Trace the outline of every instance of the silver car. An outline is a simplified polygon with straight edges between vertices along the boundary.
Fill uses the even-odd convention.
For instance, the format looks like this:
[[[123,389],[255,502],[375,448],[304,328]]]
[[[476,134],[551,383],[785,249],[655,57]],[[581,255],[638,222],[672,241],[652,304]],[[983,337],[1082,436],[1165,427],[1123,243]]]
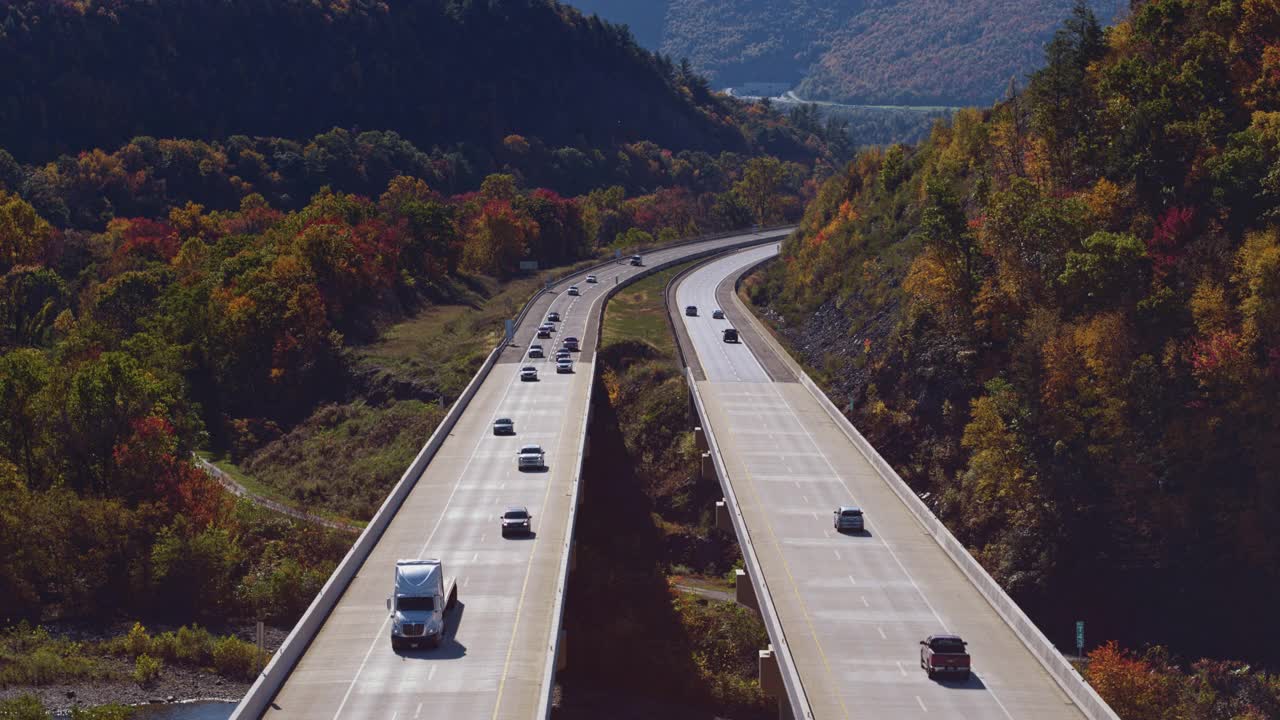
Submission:
[[[842,506],[833,511],[833,526],[839,532],[843,532],[847,531],[851,532],[860,533],[864,531],[864,522],[863,511],[859,508],[855,506]]]
[[[523,381],[538,381],[538,375],[536,367],[532,366],[523,366],[520,371],[520,379]]]
[[[573,364],[572,360],[568,358],[558,359],[556,363],[556,373],[573,373]]]
[[[527,468],[540,469],[545,468],[545,454],[542,448],[538,445],[525,445],[520,448],[517,457],[517,463],[518,469],[523,470]]]
[[[580,291],[577,285],[573,285],[568,288],[567,293],[570,296],[580,296]]]
[[[544,358],[545,354],[544,347],[540,344],[532,344],[529,349],[528,353],[528,357],[533,358]]]
[[[586,282],[592,284],[599,282],[598,281],[597,276],[593,274],[586,276]]]
[[[552,311],[547,314],[546,320],[548,323],[561,322],[561,317],[559,313],[554,311]]]
[[[515,435],[515,430],[514,421],[509,418],[499,418],[494,420],[493,429],[493,435]]]

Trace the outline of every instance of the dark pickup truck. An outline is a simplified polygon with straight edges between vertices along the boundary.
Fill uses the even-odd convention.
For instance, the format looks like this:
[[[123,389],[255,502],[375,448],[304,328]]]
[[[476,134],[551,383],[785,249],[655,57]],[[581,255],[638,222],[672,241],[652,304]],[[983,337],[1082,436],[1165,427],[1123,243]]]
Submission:
[[[955,675],[962,681],[968,681],[971,671],[971,659],[966,650],[966,643],[958,635],[933,635],[920,642],[920,664],[931,679],[939,675]]]

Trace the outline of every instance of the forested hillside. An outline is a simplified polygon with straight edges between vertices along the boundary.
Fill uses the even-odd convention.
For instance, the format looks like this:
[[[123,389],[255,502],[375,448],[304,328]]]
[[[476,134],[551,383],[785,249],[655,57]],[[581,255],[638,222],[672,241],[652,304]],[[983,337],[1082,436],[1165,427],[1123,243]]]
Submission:
[[[1065,648],[1075,619],[1088,620],[1090,643],[1116,638],[1123,646],[1168,645],[1140,661],[1111,647],[1093,680],[1126,697],[1127,717],[1275,717],[1280,708],[1276,686],[1238,664],[1202,663],[1193,681],[1160,679],[1184,657],[1242,658],[1274,668],[1280,664],[1275,600],[1280,590],[1280,244],[1280,11],[1265,0],[1149,0],[1135,4],[1131,18],[1104,32],[1082,5],[1048,48],[1046,64],[1020,96],[985,111],[964,111],[920,145],[865,153],[823,187],[779,263],[751,286],[753,298],[774,308],[782,330],[860,427],[984,564]]]
[[[300,138],[338,127],[393,130],[422,148],[462,142],[493,150],[509,133],[539,138],[550,146],[607,147],[644,139],[669,148],[744,151],[752,144],[730,118],[733,109],[694,83],[675,83],[676,69],[639,47],[626,31],[547,0],[426,0],[294,2],[290,0],[177,1],[98,0],[5,2],[0,14],[0,144],[21,160],[45,160],[60,152],[118,146],[136,135],[221,139],[238,134]],[[795,159],[796,148],[783,144],[769,151]]]
[[[622,6],[610,0],[572,0],[571,4],[609,19],[643,28],[642,40],[655,36],[650,27],[661,19],[663,27],[651,46],[674,58],[687,58],[719,88],[760,82],[790,85],[807,99],[878,105],[948,105],[987,104],[1002,96],[1011,77],[1022,78],[1041,63],[1044,44],[1071,9],[1071,0],[981,0],[970,2],[929,0],[642,0]],[[1106,23],[1128,6],[1123,0],[1090,0],[1092,6]]]
[[[230,497],[191,462],[198,448],[277,474],[303,451],[331,460],[291,498],[313,509],[367,519],[457,394],[456,377],[471,377],[505,309],[457,346],[440,373],[414,375],[361,353],[393,323],[428,318],[441,305],[462,313],[519,275],[519,261],[533,258],[544,268],[570,264],[618,248],[798,217],[821,176],[849,150],[846,138],[709,92],[705,80],[640,50],[625,32],[548,1],[336,3],[91,1],[4,4],[0,26],[0,226],[0,623],[148,618],[177,623],[259,617],[288,626],[308,604],[352,539],[342,533],[302,525]],[[17,664],[42,661],[23,627],[12,634]],[[67,676],[50,670],[31,683]],[[358,458],[342,443],[360,443]]]

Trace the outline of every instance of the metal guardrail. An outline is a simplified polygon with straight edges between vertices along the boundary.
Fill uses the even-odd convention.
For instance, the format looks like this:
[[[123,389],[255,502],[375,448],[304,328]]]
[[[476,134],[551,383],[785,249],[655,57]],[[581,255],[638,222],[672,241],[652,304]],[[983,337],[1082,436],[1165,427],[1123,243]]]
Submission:
[[[783,362],[791,368],[802,384],[872,466],[881,478],[949,557],[1079,709],[1091,720],[1121,720],[1118,716],[1084,679],[1003,589],[969,553],[889,464],[862,435],[782,346],[767,327],[745,306],[735,291],[733,300]],[[763,261],[742,272],[740,278],[767,261]]]
[[[299,661],[400,507],[489,374],[506,347],[505,337],[494,348],[400,479],[294,627],[232,713],[231,720],[245,720],[261,717]],[[741,230],[733,232],[713,234],[654,248],[660,250],[723,238],[752,231]],[[614,263],[615,258],[581,269],[564,273],[551,281],[551,285]],[[537,301],[548,290],[544,288],[534,294],[523,306],[515,321],[516,328],[522,323]],[[550,666],[554,670],[558,639],[553,639]],[[558,637],[558,619],[553,637]],[[754,231],[769,232],[773,228]]]

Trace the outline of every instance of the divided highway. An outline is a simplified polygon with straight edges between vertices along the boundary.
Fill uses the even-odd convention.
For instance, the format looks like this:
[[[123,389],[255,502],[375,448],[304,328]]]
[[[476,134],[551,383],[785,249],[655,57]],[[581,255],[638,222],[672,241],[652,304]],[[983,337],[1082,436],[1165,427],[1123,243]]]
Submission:
[[[233,717],[255,717],[260,706],[270,718],[415,720],[426,717],[459,719],[544,718],[560,620],[561,570],[565,563],[588,410],[599,322],[607,290],[657,265],[784,234],[786,230],[721,238],[645,253],[645,267],[631,267],[624,260],[593,270],[599,283],[586,284],[584,273],[559,283],[537,300],[516,331],[514,344],[502,353],[344,591],[339,583],[334,590],[342,595],[311,640],[298,628],[289,642],[301,642],[307,649],[278,690],[260,679]],[[458,606],[447,618],[444,645],[438,650],[392,651],[386,600],[391,593],[396,559],[439,558],[458,584]],[[583,342],[572,373],[557,374],[553,359],[526,358],[535,330],[551,310],[562,315],[552,339],[540,341],[552,356],[564,337],[576,336]],[[529,539],[501,537],[499,515],[509,505],[526,505],[533,516],[533,534]],[[522,473],[515,464],[519,446],[539,443],[547,453],[547,470]],[[500,416],[515,420],[515,436],[493,436],[492,422]],[[538,368],[538,381],[521,381],[519,369],[526,364]],[[569,284],[578,284],[581,296],[567,294]]]
[[[1086,717],[836,423],[783,359],[734,293],[734,281],[748,268],[778,252],[773,243],[712,261],[686,276],[675,289],[674,302],[692,348],[686,356],[710,426],[814,718],[928,718],[1076,720]],[[967,682],[929,680],[919,664],[919,640],[936,633],[956,633],[969,642],[974,672]],[[857,505],[864,509],[868,533],[842,535],[834,531],[832,512],[839,505]],[[720,330],[732,326],[742,332],[743,344],[723,343]],[[727,319],[712,319],[713,309],[723,308]],[[697,317],[684,314],[687,305],[697,305]]]

